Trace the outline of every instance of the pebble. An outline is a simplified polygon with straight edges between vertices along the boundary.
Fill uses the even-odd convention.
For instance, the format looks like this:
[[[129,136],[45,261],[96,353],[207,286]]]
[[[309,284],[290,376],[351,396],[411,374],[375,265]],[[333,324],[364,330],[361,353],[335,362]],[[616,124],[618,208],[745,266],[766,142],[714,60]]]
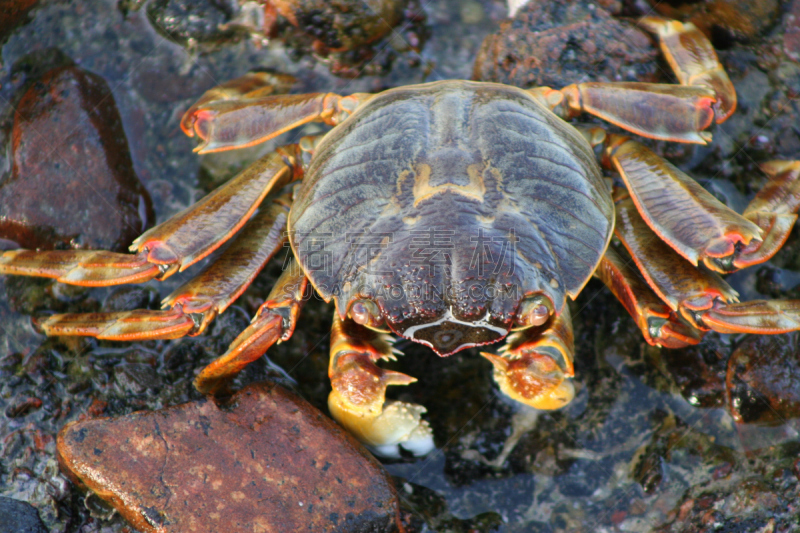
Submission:
[[[382,466],[356,441],[314,407],[275,384],[261,383],[244,388],[224,406],[208,399],[151,412],[136,412],[125,416],[83,421],[67,425],[58,435],[57,451],[62,470],[77,484],[84,485],[117,509],[135,528],[147,533],[230,533],[260,531],[369,532],[396,531],[399,507],[392,483]]]

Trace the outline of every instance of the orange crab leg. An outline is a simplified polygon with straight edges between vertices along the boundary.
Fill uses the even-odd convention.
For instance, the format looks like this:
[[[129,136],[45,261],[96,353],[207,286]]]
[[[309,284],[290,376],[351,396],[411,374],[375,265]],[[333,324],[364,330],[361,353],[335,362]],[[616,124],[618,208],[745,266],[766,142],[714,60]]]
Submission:
[[[426,454],[433,446],[431,428],[420,416],[427,411],[423,406],[397,401],[386,401],[385,396],[387,385],[405,385],[415,382],[415,378],[398,372],[382,369],[374,363],[379,360],[394,360],[396,351],[392,347],[392,339],[387,334],[369,329],[348,318],[343,319],[335,312],[331,336],[329,375],[332,387],[328,402],[331,415],[354,436],[383,455],[396,455],[396,447],[400,446],[418,455]]]
[[[570,118],[584,112],[592,114],[627,130],[649,138],[688,143],[705,144],[711,140],[711,134],[703,131],[715,120],[720,124],[733,113],[736,107],[736,93],[715,52],[707,38],[692,25],[653,17],[643,17],[639,23],[658,37],[662,50],[681,85],[638,83],[606,83],[598,82],[573,84],[561,89],[567,109],[565,116]],[[545,100],[557,105],[558,100],[551,93],[538,91],[534,94],[540,101]]]
[[[335,125],[345,119],[355,108],[372,95],[359,93],[344,97],[331,93],[313,93],[297,95],[274,94],[283,88],[283,78],[275,79],[274,75],[251,73],[243,77],[208,91],[182,116],[181,127],[188,136],[197,135],[203,142],[194,149],[201,154],[249,147],[266,141],[301,125],[315,121]]]
[[[249,72],[243,76],[226,82],[206,91],[183,115],[180,125],[185,134],[191,137],[194,133],[194,124],[197,119],[198,112],[208,104],[215,102],[247,100],[273,95],[285,94],[289,91],[296,80],[291,76],[266,72]]]
[[[94,287],[143,282],[159,276],[163,271],[158,265],[148,262],[146,251],[135,255],[96,250],[72,250],[38,251],[21,249],[3,252],[0,256],[0,274],[19,275],[53,278],[60,282],[75,285]]]
[[[616,234],[626,247],[650,286],[668,305],[694,327],[704,331],[711,329],[724,333],[745,333],[774,334],[800,330],[800,301],[754,301],[739,303],[737,293],[716,274],[699,268],[694,268],[657,237],[642,219],[630,199],[617,201]]]
[[[700,260],[708,267],[719,272],[727,272],[732,270],[731,262],[738,247],[746,246],[754,240],[762,240],[762,230],[753,222],[731,210],[690,177],[640,143],[621,135],[609,135],[606,140],[603,163],[606,167],[615,169],[623,179],[632,199],[648,226],[676,251],[695,266]]]
[[[679,311],[683,305],[696,299],[718,298],[726,302],[738,302],[738,294],[716,273],[694,267],[651,231],[629,197],[616,202],[616,216],[615,233],[628,251],[647,282],[660,298],[674,311]]]
[[[90,336],[108,340],[120,340],[169,339],[202,333],[210,322],[244,291],[267,261],[283,246],[288,215],[288,195],[277,199],[252,219],[232,244],[219,258],[196,277],[178,289],[165,299],[163,304],[170,307],[161,311],[144,310],[104,313],[59,314],[48,317],[39,323],[39,327],[48,335],[67,335]]]
[[[732,266],[740,269],[767,261],[783,246],[797,219],[797,212],[800,207],[800,161],[771,161],[761,165],[761,169],[772,178],[756,195],[742,215],[763,229],[763,241],[751,241],[750,245],[738,250]]]
[[[735,111],[737,104],[735,89],[719,61],[714,48],[705,36],[692,23],[684,23],[652,16],[640,18],[639,24],[651,32],[658,36],[661,49],[681,85],[706,87],[712,90],[718,99],[715,105],[717,123],[723,122]]]
[[[214,251],[243,226],[267,194],[302,176],[301,164],[302,148],[298,143],[279,149],[266,155],[221,187],[212,192],[195,204],[146,232],[135,240],[131,246],[132,251],[148,250],[148,260],[154,264],[169,265],[162,278],[176,271],[182,271]]]
[[[636,322],[648,344],[670,348],[680,348],[697,344],[702,340],[703,333],[692,327],[666,305],[641,278],[640,274],[612,248],[608,247],[595,273],[606,285],[623,305]]]
[[[570,380],[574,375],[573,361],[574,345],[571,316],[566,304],[560,314],[553,318],[551,323],[543,328],[532,327],[513,333],[508,339],[500,356],[484,352],[480,353],[494,365],[494,378],[503,392],[511,398],[537,409],[549,410],[561,408],[569,403],[574,397],[574,386]]]
[[[227,351],[204,368],[195,380],[195,387],[202,393],[213,393],[221,389],[229,379],[236,375],[246,366],[263,355],[274,343],[288,340],[294,331],[300,311],[308,296],[306,293],[308,281],[304,273],[293,260],[284,271],[273,287],[265,303],[261,306],[248,327],[232,342]]]
[[[564,94],[566,104],[570,111],[566,118],[570,118],[584,112],[597,116],[628,131],[650,138],[678,142],[705,144],[711,140],[711,134],[703,131],[712,123],[714,116],[712,106],[716,101],[712,90],[702,87],[691,87],[674,85],[631,82],[609,83],[597,82],[568,85],[560,91]]]

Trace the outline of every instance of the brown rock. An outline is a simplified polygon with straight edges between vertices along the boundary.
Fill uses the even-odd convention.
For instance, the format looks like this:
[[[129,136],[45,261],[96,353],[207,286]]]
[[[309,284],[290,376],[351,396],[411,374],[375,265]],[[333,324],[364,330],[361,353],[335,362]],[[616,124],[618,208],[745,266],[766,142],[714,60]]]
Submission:
[[[145,230],[153,215],[149,197],[135,174],[121,120],[112,95],[103,79],[73,66],[52,69],[29,88],[20,101],[15,113],[12,137],[12,174],[0,187],[0,237],[13,241],[22,248],[47,248],[80,247],[125,250],[134,238]]]
[[[614,19],[607,11],[598,5],[581,3],[568,0],[532,0],[518,12],[513,20],[504,22],[497,33],[488,36],[482,44],[473,69],[473,78],[482,81],[493,81],[525,88],[537,86],[560,88],[571,83],[586,81],[657,81],[657,52],[648,35],[631,23]]]
[[[732,417],[739,423],[757,423],[761,425],[779,425],[800,418],[800,337],[796,332],[782,335],[762,336],[752,335],[739,345],[729,360],[726,379],[727,395],[730,399],[730,409]]]
[[[38,4],[38,0],[0,0],[0,42],[4,41],[16,27],[24,23],[30,10]]]
[[[683,396],[688,402],[697,407],[706,408],[722,407],[725,402],[725,384],[726,366],[730,352],[730,348],[724,344],[724,340],[715,335],[708,335],[704,342],[699,345],[676,350],[661,350],[660,355],[664,368],[672,378]]]
[[[76,482],[85,485],[111,504],[137,528],[145,532],[196,533],[279,532],[298,531],[321,532],[366,532],[393,531],[399,507],[389,478],[379,463],[342,429],[303,400],[268,382],[245,387],[225,407],[208,400],[176,406],[155,412],[138,412],[122,417],[85,421],[67,425],[58,436],[58,457],[63,470]]]

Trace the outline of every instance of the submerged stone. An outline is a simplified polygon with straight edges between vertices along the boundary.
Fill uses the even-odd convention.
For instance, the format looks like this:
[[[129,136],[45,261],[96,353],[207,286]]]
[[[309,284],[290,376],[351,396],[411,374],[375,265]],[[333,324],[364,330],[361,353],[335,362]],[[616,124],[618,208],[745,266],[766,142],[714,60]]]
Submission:
[[[288,531],[339,532],[372,532],[395,531],[399,505],[390,480],[381,465],[346,432],[306,402],[270,382],[248,386],[223,406],[209,399],[152,412],[137,412],[121,417],[84,421],[67,425],[58,435],[58,457],[63,470],[78,484],[84,485],[115,507],[135,527],[145,532],[226,533]]]
[[[0,186],[0,237],[24,248],[45,248],[86,247],[121,251],[152,222],[154,217],[149,197],[135,174],[120,116],[110,90],[103,78],[73,66],[51,69],[25,92],[16,109],[12,134],[12,172]]]

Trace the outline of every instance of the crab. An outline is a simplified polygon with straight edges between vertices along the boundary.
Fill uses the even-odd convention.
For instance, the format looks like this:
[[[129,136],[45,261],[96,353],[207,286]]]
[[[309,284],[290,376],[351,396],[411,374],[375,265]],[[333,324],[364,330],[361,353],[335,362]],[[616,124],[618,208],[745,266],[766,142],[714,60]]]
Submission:
[[[192,206],[139,236],[128,255],[103,251],[7,251],[0,257],[0,273],[46,277],[74,285],[103,286],[164,279],[193,265],[230,240],[229,246],[195,277],[164,299],[162,310],[52,315],[39,323],[47,335],[83,335],[112,340],[170,339],[199,334],[243,292],[270,258],[289,241],[292,257],[250,325],[196,377],[195,386],[206,394],[223,390],[231,377],[277,342],[289,339],[312,292],[335,305],[330,350],[330,412],[339,423],[379,453],[397,453],[399,447],[424,455],[434,444],[423,406],[385,399],[387,386],[413,383],[415,378],[375,364],[395,356],[390,333],[428,346],[441,356],[507,339],[499,354],[481,353],[493,366],[493,376],[506,396],[537,409],[560,409],[574,398],[574,342],[567,298],[575,299],[593,275],[603,280],[629,312],[649,344],[673,348],[699,343],[705,332],[776,334],[800,329],[800,301],[738,301],[738,294],[718,275],[769,260],[787,239],[800,207],[800,162],[773,161],[762,166],[771,179],[741,215],[730,210],[689,177],[632,137],[565,121],[587,113],[646,138],[700,144],[712,141],[705,128],[725,120],[736,110],[736,93],[708,40],[692,25],[648,16],[638,22],[655,35],[680,84],[586,82],[557,89],[539,87],[526,90],[501,84],[454,80],[395,88],[376,94],[284,94],[288,80],[270,73],[252,73],[208,91],[182,116],[183,131],[202,140],[196,151],[204,153],[248,147],[315,120],[333,126],[332,130],[276,149]],[[616,181],[604,178],[603,169],[618,174]]]

